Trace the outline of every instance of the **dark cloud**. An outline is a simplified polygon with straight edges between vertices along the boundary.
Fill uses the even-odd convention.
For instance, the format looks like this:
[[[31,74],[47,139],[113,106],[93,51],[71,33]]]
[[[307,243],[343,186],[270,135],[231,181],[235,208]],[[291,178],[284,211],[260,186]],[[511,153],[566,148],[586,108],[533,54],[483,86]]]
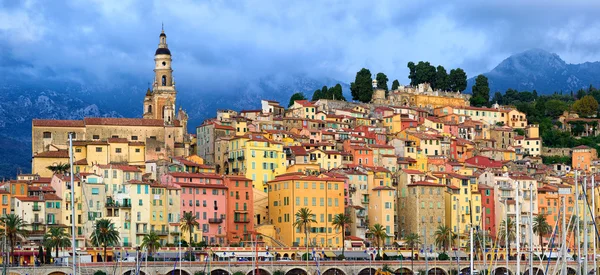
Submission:
[[[277,73],[301,73],[325,76],[349,82],[360,68],[367,67],[374,72],[385,71],[389,78],[407,82],[407,61],[426,60],[449,68],[462,67],[471,75],[487,71],[509,55],[532,48],[540,48],[557,53],[569,63],[600,60],[600,3],[593,1],[456,1],[447,4],[436,1],[257,1],[145,1],[141,0],[101,1],[0,1],[0,45],[4,48],[0,57],[3,62],[0,70],[21,70],[29,76],[74,79],[81,82],[127,81],[126,76],[136,76],[135,81],[152,78],[153,54],[157,44],[161,23],[165,23],[169,45],[174,55],[174,66],[177,82],[189,85],[200,83],[209,87],[224,86],[233,79],[240,82]]]

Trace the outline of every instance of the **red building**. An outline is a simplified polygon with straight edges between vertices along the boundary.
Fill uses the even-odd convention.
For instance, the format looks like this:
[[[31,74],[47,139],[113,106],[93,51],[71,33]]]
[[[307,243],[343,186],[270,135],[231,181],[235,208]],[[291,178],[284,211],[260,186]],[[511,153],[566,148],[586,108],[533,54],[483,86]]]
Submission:
[[[495,212],[496,207],[494,197],[494,188],[490,186],[482,184],[478,184],[478,189],[481,195],[483,214],[482,217],[482,223],[480,226],[484,228],[487,232],[487,235],[494,240],[496,231]]]
[[[253,191],[252,184],[252,180],[241,176],[229,175],[231,176],[224,176],[224,184],[228,187],[227,200],[227,207],[228,211],[227,216],[227,238],[229,243],[238,243],[244,240],[249,240],[248,231],[254,231]]]

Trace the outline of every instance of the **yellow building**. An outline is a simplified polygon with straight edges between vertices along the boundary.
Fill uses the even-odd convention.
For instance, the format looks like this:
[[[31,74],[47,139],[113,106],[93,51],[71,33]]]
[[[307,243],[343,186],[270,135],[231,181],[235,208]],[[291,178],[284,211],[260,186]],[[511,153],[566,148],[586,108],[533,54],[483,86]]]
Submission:
[[[283,145],[279,143],[270,141],[260,134],[249,134],[242,136],[236,137],[229,140],[227,151],[227,158],[224,164],[224,170],[225,174],[235,174],[244,175],[248,178],[252,179],[253,183],[253,187],[260,190],[267,191],[267,182],[274,179],[276,175],[285,173],[286,169],[286,158],[283,152]]]
[[[387,130],[389,133],[394,134],[399,132],[402,130],[401,119],[401,114],[397,113],[398,114],[393,114],[388,116],[384,116],[383,119],[383,125]]]
[[[478,190],[477,178],[470,175],[461,175],[453,173],[433,173],[436,178],[447,186],[447,191],[445,195],[445,224],[452,229],[453,232],[459,236],[459,243],[462,248],[467,245],[469,237],[469,230],[471,225],[476,226],[480,226],[481,220],[481,196]]]
[[[296,118],[315,119],[316,112],[316,108],[314,104],[307,100],[296,100],[293,105],[289,108],[285,115],[287,117]]]
[[[343,243],[341,232],[332,225],[333,217],[338,214],[344,213],[344,179],[322,175],[318,176],[308,176],[298,173],[280,175],[268,183],[269,211],[269,219],[279,233],[279,240],[289,246],[304,246],[306,243],[305,230],[294,227],[295,215],[301,208],[307,208],[311,211],[316,222],[310,225],[308,237],[310,246],[327,247],[341,247]]]
[[[319,165],[321,169],[329,170],[341,166],[342,160],[341,152],[337,151],[327,151],[320,149],[316,148],[311,150],[307,151],[309,163],[313,163]]]

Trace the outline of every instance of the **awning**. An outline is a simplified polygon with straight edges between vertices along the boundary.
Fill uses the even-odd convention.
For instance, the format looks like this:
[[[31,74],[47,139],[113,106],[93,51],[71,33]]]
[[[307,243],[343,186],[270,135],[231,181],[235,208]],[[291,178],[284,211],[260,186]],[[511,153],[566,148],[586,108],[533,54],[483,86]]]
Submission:
[[[330,251],[324,251],[325,255],[325,257],[328,257],[333,258],[337,257],[336,254]]]
[[[405,252],[403,251],[399,253],[405,258],[411,258],[412,256],[411,257],[411,252]]]
[[[452,258],[467,258],[468,256],[465,252],[461,251],[449,251],[447,254]]]
[[[438,257],[438,253],[424,253],[419,256],[423,257],[432,258],[436,258]]]
[[[363,251],[345,251],[344,256],[348,259],[367,259],[369,258],[369,254],[368,254]],[[335,251],[334,253],[337,255],[341,255],[341,251]]]
[[[400,241],[396,241],[395,243],[396,245],[401,246],[405,245],[406,243],[406,242],[402,240]]]
[[[396,252],[384,252],[384,256],[385,255],[389,257],[397,257],[399,254]]]
[[[234,252],[234,255],[230,255],[230,253],[220,252],[215,252],[216,255],[221,258],[232,257],[236,257],[236,258],[240,257],[249,258],[254,258],[257,254],[256,252],[248,251],[238,251]],[[275,252],[264,252],[258,252],[258,257],[268,257],[266,258],[274,257]]]
[[[354,247],[361,247],[363,246],[363,242],[353,242],[355,241],[351,242],[351,246]]]

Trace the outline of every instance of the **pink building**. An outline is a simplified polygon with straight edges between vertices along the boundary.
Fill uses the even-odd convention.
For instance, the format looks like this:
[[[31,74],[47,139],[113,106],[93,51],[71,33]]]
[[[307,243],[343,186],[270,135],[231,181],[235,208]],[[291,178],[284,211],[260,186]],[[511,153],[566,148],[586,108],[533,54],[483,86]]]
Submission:
[[[227,206],[227,186],[224,184],[222,176],[215,174],[173,172],[162,176],[162,180],[163,184],[178,186],[181,188],[181,205],[180,209],[182,217],[185,211],[194,213],[199,224],[199,229],[202,233],[202,240],[195,239],[194,242],[204,241],[209,245],[214,245],[218,244],[223,245],[227,243],[227,224],[226,220]]]

